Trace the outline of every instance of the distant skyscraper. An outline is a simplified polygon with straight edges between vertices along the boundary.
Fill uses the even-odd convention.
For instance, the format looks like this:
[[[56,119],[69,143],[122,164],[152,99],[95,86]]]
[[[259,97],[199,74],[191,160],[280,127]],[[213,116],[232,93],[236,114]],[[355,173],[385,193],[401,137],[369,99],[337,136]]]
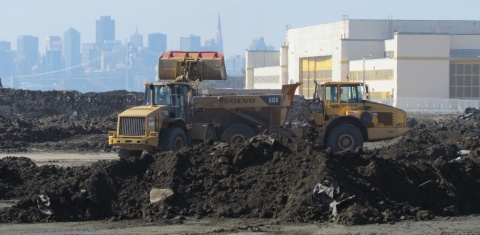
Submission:
[[[110,18],[112,17],[108,16],[101,16],[99,20],[96,20],[96,44],[98,45],[102,45],[106,41],[110,41],[115,40],[115,21]]]
[[[35,65],[36,66],[39,60],[39,42],[38,37],[31,36],[27,35],[23,35],[18,37],[17,42],[17,54],[16,58],[17,66],[16,73],[21,75],[25,75],[34,73],[36,69]]]
[[[223,42],[221,28],[220,14],[218,15],[218,19],[217,36],[217,51],[223,54]]]
[[[138,33],[138,27],[135,34],[131,35],[130,39],[130,43],[131,41],[135,47],[143,47],[143,35],[142,35]]]
[[[63,42],[62,41],[60,36],[47,36],[46,41],[46,51],[43,63],[45,71],[50,72],[48,71],[53,71],[61,69],[63,64],[62,57]]]
[[[55,71],[61,69],[63,64],[62,62],[61,51],[57,50],[50,50],[46,51],[44,59],[42,64],[44,65],[45,72]]]
[[[63,47],[63,43],[60,36],[47,36],[46,41],[46,50],[55,50],[62,51]]]
[[[0,52],[6,51],[10,51],[11,49],[11,43],[6,41],[0,41]]]
[[[263,37],[258,37],[253,40],[251,46],[250,44],[249,50],[256,51],[273,51],[274,49],[274,47],[270,45],[266,45]]]
[[[185,51],[198,51],[202,50],[200,39],[200,36],[190,35],[187,37],[181,37],[180,40],[180,50]]]
[[[83,43],[81,48],[82,62],[84,65],[85,63],[85,68],[86,70],[95,69],[99,69],[100,67],[100,61],[99,59],[101,55],[101,53],[98,49],[94,43]]]
[[[204,41],[204,45],[202,46],[202,50],[207,51],[218,51],[218,48],[216,43],[214,39],[209,39],[211,40],[206,40]]]
[[[64,34],[64,46],[63,55],[65,62],[65,67],[67,68],[71,68],[71,67],[76,65],[81,64],[81,58],[80,47],[81,43],[80,38],[80,33],[76,30],[72,28],[69,28]],[[82,67],[78,67],[78,68],[67,70],[67,73],[72,74],[76,73],[81,71]]]
[[[6,41],[0,41],[0,77],[4,78],[13,74],[13,58],[11,48],[11,43]]]
[[[225,63],[226,71],[229,76],[241,76],[243,75],[243,71],[241,70],[244,70],[246,66],[246,58],[239,55],[234,56],[236,57],[230,57],[225,59]]]
[[[167,50],[167,35],[160,33],[154,33],[148,35],[148,49],[153,53],[157,54],[158,56]]]

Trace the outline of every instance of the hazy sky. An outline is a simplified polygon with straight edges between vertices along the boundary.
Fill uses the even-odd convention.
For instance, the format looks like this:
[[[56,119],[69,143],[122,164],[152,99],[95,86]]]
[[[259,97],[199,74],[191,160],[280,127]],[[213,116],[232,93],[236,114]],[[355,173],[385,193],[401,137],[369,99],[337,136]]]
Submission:
[[[115,0],[0,0],[0,41],[8,41],[12,43],[12,49],[16,51],[16,40],[19,35],[32,35],[38,37],[40,50],[43,54],[47,35],[62,36],[68,28],[73,27],[81,33],[81,43],[95,43],[95,21],[106,14],[115,20],[116,28],[116,39],[124,41],[132,35],[137,27],[140,34],[144,35],[144,43],[147,43],[147,34],[160,32],[168,35],[168,49],[179,49],[179,38],[191,34],[201,36],[202,42],[216,37],[217,21],[219,13],[221,17],[225,56],[244,55],[245,50],[255,37],[264,37],[267,44],[278,48],[285,42],[285,26],[289,24],[292,28],[296,28],[342,20],[344,14],[351,19],[387,19],[390,15],[394,19],[425,20],[480,20],[480,0],[399,0],[395,1],[383,0],[296,0],[292,1],[278,0]]]

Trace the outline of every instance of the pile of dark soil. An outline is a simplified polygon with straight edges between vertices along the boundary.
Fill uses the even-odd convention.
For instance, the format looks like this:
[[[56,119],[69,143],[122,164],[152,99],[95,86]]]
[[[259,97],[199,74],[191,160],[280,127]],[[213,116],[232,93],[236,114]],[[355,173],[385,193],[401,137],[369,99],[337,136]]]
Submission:
[[[30,159],[9,157],[0,160],[0,200],[18,200],[13,207],[0,208],[0,222],[23,222],[143,219],[150,221],[178,219],[187,216],[191,217],[276,218],[284,221],[303,222],[316,222],[335,221],[342,224],[384,223],[405,220],[424,220],[439,216],[453,216],[480,213],[480,155],[479,132],[480,114],[465,116],[447,116],[419,115],[409,119],[412,129],[407,135],[399,138],[392,144],[357,152],[346,152],[334,154],[328,149],[302,140],[288,139],[274,136],[275,141],[272,145],[264,135],[235,146],[209,142],[176,152],[167,152],[119,161],[100,161],[88,167],[78,167],[36,166]],[[350,198],[335,206],[338,213],[335,217],[325,198],[313,193],[317,184],[327,185],[327,182],[338,182],[338,190],[333,193],[336,198]],[[153,189],[170,189],[174,194],[160,201],[151,203],[150,194]],[[102,127],[92,125],[93,130],[103,131]],[[113,96],[99,100],[117,100]],[[92,147],[78,145],[79,150]],[[84,134],[79,130],[76,136]],[[92,120],[85,118],[85,123]],[[54,142],[60,139],[48,140]]]
[[[73,91],[38,91],[7,89],[0,89],[0,152],[23,152],[43,150],[82,150],[97,151],[110,149],[105,140],[107,131],[116,129],[117,114],[124,110],[126,106],[134,104],[137,97],[143,97],[141,93],[129,93],[125,91],[116,91],[100,93],[80,93]]]

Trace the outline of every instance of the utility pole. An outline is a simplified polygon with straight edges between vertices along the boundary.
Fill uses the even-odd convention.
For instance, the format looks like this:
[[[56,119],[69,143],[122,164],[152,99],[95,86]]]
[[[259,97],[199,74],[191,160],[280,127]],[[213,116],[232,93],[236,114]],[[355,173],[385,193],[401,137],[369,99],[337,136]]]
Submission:
[[[372,57],[372,53],[368,54],[370,55],[363,55],[362,58],[363,67],[362,72],[362,81],[365,85],[365,60],[366,58],[371,59]]]

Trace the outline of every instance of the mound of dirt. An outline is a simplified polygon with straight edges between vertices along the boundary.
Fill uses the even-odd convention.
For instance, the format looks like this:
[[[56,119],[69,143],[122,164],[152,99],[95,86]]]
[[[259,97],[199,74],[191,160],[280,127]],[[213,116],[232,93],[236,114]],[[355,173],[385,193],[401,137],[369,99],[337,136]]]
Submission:
[[[149,221],[169,220],[185,217],[273,218],[296,222],[319,222],[334,221],[347,225],[392,222],[403,220],[426,220],[438,216],[452,216],[480,213],[480,152],[479,131],[480,115],[473,113],[457,116],[417,115],[408,119],[412,129],[407,135],[400,137],[392,144],[356,152],[333,153],[327,148],[298,139],[288,139],[276,136],[257,136],[244,143],[232,146],[222,143],[208,142],[176,152],[167,152],[116,161],[100,161],[88,167],[61,167],[49,165],[38,166],[26,158],[8,157],[0,160],[0,200],[16,200],[15,206],[0,208],[0,223],[26,222],[143,219]],[[106,131],[115,128],[116,114],[125,108],[126,92],[76,94],[82,98],[69,97],[68,92],[47,92],[40,94],[11,90],[11,96],[3,96],[3,100],[15,97],[17,110],[7,108],[7,101],[1,103],[1,150],[6,151],[31,150],[36,148],[84,151],[106,149]],[[173,193],[157,195],[162,189]],[[33,100],[45,100],[36,105]],[[302,118],[297,116],[292,123]]]
[[[417,158],[393,159],[397,146],[402,145],[403,141],[393,146],[366,152],[333,154],[329,149],[323,149],[305,142],[279,138],[272,146],[258,137],[248,142],[235,146],[207,143],[177,152],[168,152],[111,162],[100,161],[89,167],[62,168],[53,166],[37,166],[26,158],[6,158],[0,161],[0,198],[19,200],[16,206],[0,210],[0,222],[72,221],[106,219],[144,219],[150,221],[170,219],[180,216],[206,217],[275,218],[293,222],[336,221],[343,224],[358,224],[391,222],[406,219],[419,220],[430,219],[436,216],[454,216],[480,212],[480,200],[479,150],[461,158],[449,159],[448,152],[425,149],[412,149],[411,155],[422,156]],[[332,208],[312,192],[317,184],[333,180],[338,182],[340,193],[354,197],[337,206],[338,215],[332,217]],[[151,203],[148,195],[152,189],[171,189],[174,195],[159,202]],[[42,212],[38,197],[45,194],[49,199],[48,213]]]
[[[105,136],[108,131],[116,128],[117,114],[126,109],[126,105],[132,105],[144,95],[140,93],[129,93],[125,91],[116,91],[100,93],[80,93],[73,91],[38,91],[7,89],[0,89],[0,152],[21,152],[56,149],[61,150],[77,150],[82,149],[77,145],[82,145],[91,151],[110,150],[109,146],[103,141],[94,144],[99,135]],[[76,140],[71,144],[63,144],[59,141],[68,141],[69,139]]]

